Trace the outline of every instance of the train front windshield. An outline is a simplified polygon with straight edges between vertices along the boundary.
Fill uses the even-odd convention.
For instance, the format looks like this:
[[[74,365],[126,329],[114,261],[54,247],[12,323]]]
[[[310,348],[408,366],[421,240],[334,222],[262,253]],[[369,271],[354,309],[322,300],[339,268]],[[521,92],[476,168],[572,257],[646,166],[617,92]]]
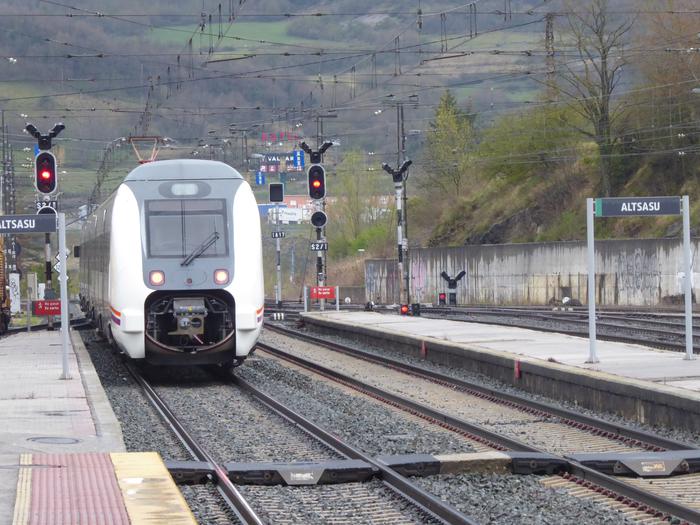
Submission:
[[[199,257],[219,257],[228,255],[228,235],[226,204],[225,199],[169,199],[146,201],[146,220],[148,256],[158,258],[187,258],[195,254]]]

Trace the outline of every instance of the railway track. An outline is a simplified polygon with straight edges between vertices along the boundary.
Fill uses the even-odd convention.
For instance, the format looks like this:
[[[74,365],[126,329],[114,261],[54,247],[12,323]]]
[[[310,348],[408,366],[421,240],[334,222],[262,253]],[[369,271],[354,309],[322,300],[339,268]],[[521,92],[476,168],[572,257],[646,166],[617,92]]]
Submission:
[[[170,429],[196,460],[205,463],[210,471],[210,475],[216,484],[219,492],[231,509],[242,523],[254,525],[261,525],[265,524],[230,480],[226,471],[222,465],[218,464],[206,450],[189,432],[161,398],[141,373],[134,365],[127,363],[126,367],[134,379],[141,388],[149,401],[159,414]]]
[[[598,496],[623,499],[632,513],[641,507],[651,516],[677,517],[693,523],[700,523],[700,503],[693,505],[673,495],[673,491],[655,490],[665,484],[681,483],[691,486],[694,473],[660,482],[657,478],[651,483],[630,483],[597,471],[577,459],[581,452],[594,453],[641,453],[680,450],[695,450],[692,446],[651,434],[617,425],[545,404],[520,398],[390,359],[325,341],[306,335],[291,334],[287,331],[286,336],[300,337],[313,344],[315,349],[288,351],[264,343],[259,346],[266,353],[402,409],[418,415],[496,449],[556,454],[567,464],[565,480]]]
[[[236,477],[234,465],[217,463],[212,453],[206,452],[162,398],[137,369],[129,365],[130,371],[160,414],[197,460],[207,466],[209,476],[216,481],[224,495],[224,499],[232,505],[242,523],[264,523],[263,515],[272,516],[275,523],[298,523],[305,520],[294,514],[300,511],[290,507],[290,498],[298,498],[304,513],[339,523],[345,522],[343,516],[353,514],[373,523],[430,523],[473,524],[473,520],[433,496],[420,486],[325,430],[312,423],[301,414],[289,408],[241,378],[234,378],[232,383],[224,387],[248,394],[261,403],[270,411],[291,423],[295,430],[301,427],[306,435],[327,451],[325,456],[317,451],[312,454],[292,458],[307,460],[300,465],[308,465],[309,461],[340,458],[360,461],[369,466],[377,479],[368,483],[350,483],[330,486],[306,493],[300,488],[251,486],[247,485],[236,488],[230,480]],[[238,441],[245,442],[245,432],[262,432],[262,422],[248,416],[251,428],[236,432]],[[192,467],[185,464],[175,465],[174,475],[178,476]],[[418,521],[412,520],[406,512],[407,505],[414,508],[413,514],[425,516]],[[270,458],[274,452],[267,450],[260,455]],[[295,445],[292,453],[296,454],[303,446]],[[280,442],[289,440],[285,433],[280,438]],[[254,505],[246,501],[245,495],[254,501]],[[353,512],[348,513],[352,505],[357,506]],[[334,508],[330,501],[336,501],[338,506]],[[290,449],[284,449],[285,455],[290,453]],[[270,448],[278,446],[272,443]]]

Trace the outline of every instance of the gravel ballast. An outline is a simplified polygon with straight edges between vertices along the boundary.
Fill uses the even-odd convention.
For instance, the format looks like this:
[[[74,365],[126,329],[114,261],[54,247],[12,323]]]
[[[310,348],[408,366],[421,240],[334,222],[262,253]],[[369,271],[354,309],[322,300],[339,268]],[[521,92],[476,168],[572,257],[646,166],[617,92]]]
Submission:
[[[295,410],[326,430],[330,430],[340,438],[367,453],[374,455],[389,455],[418,453],[433,454],[474,451],[473,447],[465,440],[456,434],[409,416],[380,402],[310,377],[287,367],[275,360],[256,356],[247,360],[245,365],[237,370],[237,374]]]
[[[124,366],[120,357],[113,352],[106,343],[98,340],[92,332],[87,330],[80,333],[115,414],[121,425],[125,445],[128,451],[158,451],[165,460],[188,460],[192,459],[189,453],[179,442],[165,425],[144,396],[141,390]]]
[[[537,476],[508,476],[493,474],[464,474],[455,476],[433,476],[426,478],[413,478],[423,487],[481,523],[492,525],[531,525],[535,524],[560,525],[597,525],[604,524],[631,525],[637,522],[626,518],[622,513],[589,500],[574,498],[562,490],[554,490],[543,486]]]
[[[217,462],[270,462],[319,461],[342,458],[340,454],[313,439],[296,425],[276,414],[249,394],[230,383],[226,384],[198,369],[177,368],[160,372],[155,387],[158,393],[189,431],[207,450]]]
[[[610,413],[599,413],[574,404],[557,400],[518,389],[510,385],[481,374],[476,374],[457,367],[451,367],[416,358],[381,346],[379,342],[375,344],[358,343],[351,338],[323,333],[314,330],[312,324],[297,331],[325,339],[329,341],[390,358],[459,379],[476,383],[486,387],[540,402],[547,403],[619,425],[643,431],[657,434],[666,438],[686,443],[694,447],[700,447],[700,433],[666,427],[645,425]],[[262,341],[266,341],[275,334],[269,331],[263,331]],[[290,322],[285,327],[296,330],[295,324]],[[272,345],[274,340],[270,339]]]
[[[400,498],[380,482],[375,480],[365,483],[350,483],[343,485],[329,485],[298,487],[275,486],[271,487],[243,486],[238,488],[259,513],[262,519],[275,524],[321,525],[331,523],[335,525],[378,524],[435,524],[440,523],[418,512],[414,506]]]

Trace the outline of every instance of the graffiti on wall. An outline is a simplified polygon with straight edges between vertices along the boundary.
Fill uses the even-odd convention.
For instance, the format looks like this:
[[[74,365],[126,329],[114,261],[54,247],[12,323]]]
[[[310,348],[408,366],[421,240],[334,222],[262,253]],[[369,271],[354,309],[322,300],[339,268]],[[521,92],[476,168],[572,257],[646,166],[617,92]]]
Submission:
[[[630,253],[625,251],[618,254],[616,264],[616,273],[618,289],[621,291],[634,292],[657,289],[660,284],[661,275],[656,254],[648,255],[641,249],[639,248]]]
[[[423,295],[428,283],[428,275],[425,263],[421,258],[417,258],[410,261],[411,274],[410,274],[412,286],[415,294],[415,300],[419,302],[424,300]]]

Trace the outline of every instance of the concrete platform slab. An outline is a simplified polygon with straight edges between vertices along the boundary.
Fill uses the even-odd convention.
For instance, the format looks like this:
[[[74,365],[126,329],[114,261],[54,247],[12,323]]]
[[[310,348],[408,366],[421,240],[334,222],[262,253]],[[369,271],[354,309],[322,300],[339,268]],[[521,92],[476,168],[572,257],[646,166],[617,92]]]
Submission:
[[[120,426],[113,412],[79,334],[71,333],[71,347],[68,360],[71,379],[61,379],[62,363],[60,331],[38,331],[7,336],[0,339],[0,366],[4,372],[0,386],[0,525],[10,524],[12,520],[21,454],[44,453],[121,452],[125,450]]]
[[[586,364],[589,344],[587,339],[562,334],[539,332],[527,329],[475,323],[396,316],[398,320],[386,321],[387,315],[364,312],[357,314],[353,312],[328,312],[323,313],[305,314],[325,319],[351,323],[368,327],[389,328],[396,333],[442,341],[465,344],[471,347],[500,352],[506,352],[519,355],[522,360],[535,359],[563,364],[589,370],[605,372],[630,378],[645,379],[657,379],[661,377],[667,382],[682,378],[683,388],[700,392],[700,359],[685,361],[682,353],[654,349],[640,345],[603,341],[597,341],[597,351],[600,363]],[[690,375],[698,378],[688,379]]]

